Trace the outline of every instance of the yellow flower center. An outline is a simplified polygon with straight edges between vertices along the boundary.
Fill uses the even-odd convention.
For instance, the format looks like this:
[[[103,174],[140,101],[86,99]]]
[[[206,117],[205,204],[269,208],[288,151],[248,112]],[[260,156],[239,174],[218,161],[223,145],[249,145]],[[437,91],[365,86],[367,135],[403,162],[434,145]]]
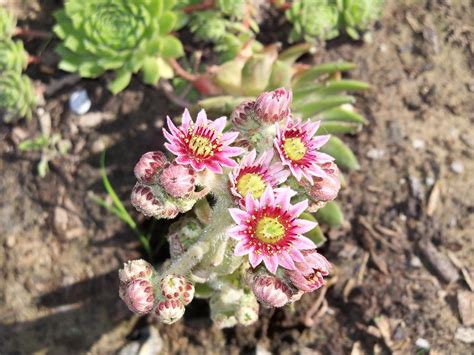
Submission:
[[[280,223],[280,222],[277,218],[269,217],[262,217],[257,223],[255,231],[256,236],[261,242],[273,244],[277,242],[283,238],[285,234],[285,229],[284,225]]]
[[[237,189],[240,195],[245,198],[249,192],[254,199],[260,198],[265,190],[266,186],[265,182],[260,175],[253,173],[246,173],[239,178],[237,184]]]
[[[192,152],[197,155],[201,157],[206,157],[210,155],[212,156],[213,154],[213,148],[214,148],[211,141],[207,138],[202,136],[197,135],[193,135],[190,140],[188,145]]]
[[[304,144],[300,138],[296,137],[294,138],[290,138],[286,139],[283,145],[283,148],[286,154],[291,160],[296,161],[300,160],[301,159],[305,156],[307,150]]]

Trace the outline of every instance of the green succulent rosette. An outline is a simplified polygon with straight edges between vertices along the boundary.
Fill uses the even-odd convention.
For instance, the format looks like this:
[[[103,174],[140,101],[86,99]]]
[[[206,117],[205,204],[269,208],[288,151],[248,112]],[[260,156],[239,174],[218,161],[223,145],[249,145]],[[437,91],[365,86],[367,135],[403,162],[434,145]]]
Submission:
[[[14,41],[10,39],[0,40],[0,72],[8,70],[16,71],[20,73],[25,69],[28,63],[28,55],[25,50],[22,42],[18,41]]]
[[[31,118],[32,110],[36,103],[36,99],[35,92],[28,77],[14,70],[8,70],[0,73],[0,116],[3,121],[7,123],[13,122],[24,117]]]
[[[339,36],[339,15],[338,4],[340,0],[296,0],[286,12],[287,19],[293,24],[293,28],[289,36],[289,42],[295,42],[301,39],[311,41],[316,39],[323,40],[328,40]]]
[[[148,84],[156,84],[161,77],[168,78],[174,76],[171,67],[166,63],[166,59],[180,57],[183,53],[183,48],[181,42],[169,33],[174,29],[177,21],[177,15],[171,10],[175,4],[175,0],[86,0],[82,1],[66,0],[64,10],[58,11],[55,15],[57,23],[53,30],[62,41],[57,48],[57,52],[62,58],[59,67],[66,71],[79,73],[84,78],[95,78],[109,70],[115,71],[115,79],[109,84],[109,88],[113,93],[117,93],[124,89],[129,83],[133,74],[141,71],[143,75],[143,81]]]
[[[359,32],[365,31],[381,16],[383,5],[383,0],[344,0],[343,20],[346,32],[354,39],[360,39]]]
[[[16,20],[12,13],[8,11],[4,8],[0,6],[0,39],[11,37],[15,29],[16,25]]]
[[[246,0],[217,0],[216,3],[217,6],[222,13],[228,16],[230,16],[234,18],[241,19],[244,17],[245,12]]]

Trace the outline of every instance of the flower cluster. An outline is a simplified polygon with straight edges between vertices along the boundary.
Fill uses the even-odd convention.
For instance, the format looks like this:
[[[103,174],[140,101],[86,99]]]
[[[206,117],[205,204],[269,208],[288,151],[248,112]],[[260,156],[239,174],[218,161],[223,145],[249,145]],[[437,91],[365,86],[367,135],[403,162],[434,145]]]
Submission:
[[[339,172],[333,158],[319,150],[328,141],[329,135],[316,135],[320,123],[293,117],[290,108],[293,93],[282,88],[262,94],[253,101],[247,101],[238,106],[232,116],[233,129],[228,127],[225,117],[209,121],[204,110],[199,112],[195,122],[186,109],[178,126],[169,117],[163,133],[166,140],[165,147],[174,157],[169,159],[163,152],[148,152],[140,159],[134,171],[138,181],[132,193],[132,203],[141,213],[158,218],[173,218],[192,209],[195,216],[190,214],[171,225],[168,237],[171,259],[163,268],[160,282],[150,281],[156,276],[123,277],[121,296],[133,312],[140,314],[151,313],[167,324],[183,316],[185,306],[192,297],[189,286],[192,282],[199,286],[196,296],[210,298],[211,318],[221,327],[252,324],[258,317],[258,300],[263,306],[280,307],[296,301],[305,293],[314,291],[322,286],[331,269],[330,263],[317,251],[315,242],[308,237],[318,223],[302,217],[310,202],[320,207],[335,198],[340,188]],[[215,198],[212,206],[204,197],[209,193]],[[131,271],[123,271],[122,274],[138,274]]]

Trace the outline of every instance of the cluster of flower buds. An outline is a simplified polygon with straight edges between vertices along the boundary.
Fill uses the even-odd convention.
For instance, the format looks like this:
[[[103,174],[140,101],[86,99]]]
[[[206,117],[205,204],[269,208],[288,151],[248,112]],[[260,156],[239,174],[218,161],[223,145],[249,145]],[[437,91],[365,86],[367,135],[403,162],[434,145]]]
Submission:
[[[307,236],[318,224],[301,216],[311,206],[322,206],[336,197],[340,188],[339,171],[333,157],[319,150],[329,140],[329,135],[316,135],[320,123],[293,117],[290,110],[292,92],[281,88],[274,91],[261,94],[255,101],[246,101],[236,108],[230,120],[237,131],[226,130],[226,117],[210,121],[202,109],[194,122],[188,111],[184,112],[180,126],[176,126],[169,117],[163,133],[166,139],[165,148],[176,157],[170,162],[162,152],[151,152],[144,155],[134,169],[138,182],[132,193],[132,204],[145,215],[160,218],[174,218],[177,214],[191,210],[198,199],[209,193],[214,195],[213,208],[206,203],[210,211],[204,221],[200,207],[194,209],[196,218],[190,213],[171,225],[167,239],[170,245],[171,263],[162,270],[162,276],[139,277],[125,283],[121,295],[131,310],[139,314],[151,313],[161,321],[168,324],[180,318],[194,294],[193,286],[184,279],[184,275],[208,291],[204,297],[210,298],[211,317],[219,327],[252,324],[258,317],[258,300],[263,306],[280,307],[299,300],[303,294],[320,288],[332,265],[316,250],[316,244]],[[159,280],[153,289],[151,279]]]
[[[194,170],[186,166],[181,165],[174,162],[169,162],[164,153],[158,151],[145,153],[136,165],[134,171],[136,177],[138,181],[132,191],[131,200],[136,209],[147,216],[152,216],[158,218],[172,218],[191,209],[197,200],[197,195],[195,192],[196,179]]]
[[[160,321],[167,324],[173,323],[181,318],[185,311],[184,307],[190,303],[194,296],[194,286],[183,277],[181,276],[168,275],[160,279],[151,264],[141,259],[139,260],[129,261],[119,272],[120,284],[119,295],[131,311],[139,315],[151,314]]]

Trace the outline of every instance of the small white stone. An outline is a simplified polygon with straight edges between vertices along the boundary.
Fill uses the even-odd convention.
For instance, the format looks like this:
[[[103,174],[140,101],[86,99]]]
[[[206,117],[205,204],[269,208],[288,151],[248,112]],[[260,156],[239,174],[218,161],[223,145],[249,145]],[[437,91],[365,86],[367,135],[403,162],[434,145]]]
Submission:
[[[413,139],[412,141],[412,145],[414,149],[420,150],[425,148],[425,142],[423,140],[419,139]]]
[[[453,161],[450,167],[453,172],[457,174],[460,174],[464,172],[464,168],[463,164],[459,161]]]
[[[420,349],[430,350],[430,345],[429,341],[423,338],[418,338],[416,341],[415,345]]]
[[[413,256],[410,260],[410,264],[412,267],[419,268],[422,266],[422,262],[421,261],[417,256]]]
[[[385,154],[385,151],[382,149],[377,149],[373,148],[366,152],[367,159],[368,158],[374,160],[378,160],[382,158]]]
[[[69,103],[70,110],[74,113],[78,115],[82,115],[86,113],[90,110],[91,106],[91,102],[89,98],[86,90],[80,90],[75,92],[70,96]]]
[[[429,187],[433,186],[435,182],[435,178],[431,176],[429,176],[425,178],[425,184]]]

